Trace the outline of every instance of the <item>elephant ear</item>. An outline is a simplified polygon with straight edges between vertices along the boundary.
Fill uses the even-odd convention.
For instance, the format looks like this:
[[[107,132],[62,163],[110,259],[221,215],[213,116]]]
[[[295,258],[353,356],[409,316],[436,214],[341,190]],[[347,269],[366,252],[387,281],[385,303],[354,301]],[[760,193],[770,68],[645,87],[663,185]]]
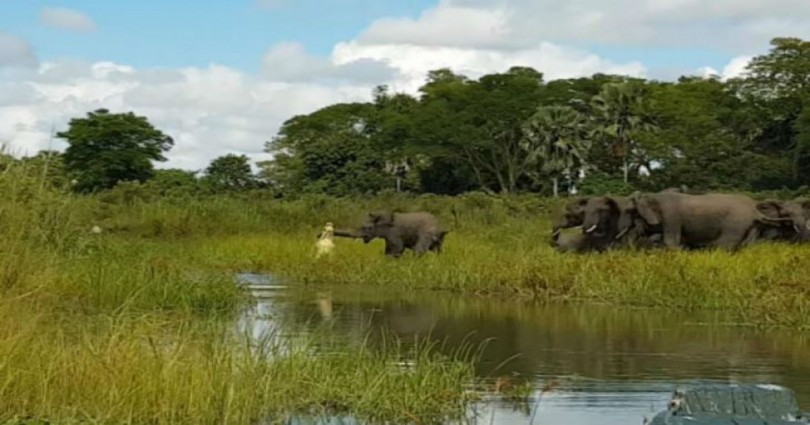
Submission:
[[[780,218],[782,215],[783,207],[781,201],[771,200],[768,200],[757,203],[756,207],[761,213],[767,217],[772,218]]]
[[[385,212],[383,213],[374,213],[370,214],[370,218],[371,217],[375,225],[381,226],[392,225],[393,223],[393,219],[394,213],[390,212]]]
[[[641,196],[633,198],[633,203],[637,212],[645,222],[652,226],[655,226],[661,224],[662,218],[662,213],[658,201],[648,196]]]

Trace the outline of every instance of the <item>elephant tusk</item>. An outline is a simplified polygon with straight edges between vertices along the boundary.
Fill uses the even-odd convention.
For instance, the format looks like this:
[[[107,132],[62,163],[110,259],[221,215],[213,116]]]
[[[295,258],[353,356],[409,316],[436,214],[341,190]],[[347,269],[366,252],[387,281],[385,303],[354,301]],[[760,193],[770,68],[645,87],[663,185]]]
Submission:
[[[552,236],[554,237],[558,236],[561,232],[561,229],[557,229],[552,232]]]
[[[616,241],[617,240],[624,236],[629,230],[629,228],[623,229],[620,233],[615,236]]]
[[[794,224],[794,229],[797,233],[801,233],[802,231],[801,227],[797,224]]]
[[[597,226],[596,224],[592,225],[592,226],[585,230],[585,233],[590,233],[594,232],[597,228]]]

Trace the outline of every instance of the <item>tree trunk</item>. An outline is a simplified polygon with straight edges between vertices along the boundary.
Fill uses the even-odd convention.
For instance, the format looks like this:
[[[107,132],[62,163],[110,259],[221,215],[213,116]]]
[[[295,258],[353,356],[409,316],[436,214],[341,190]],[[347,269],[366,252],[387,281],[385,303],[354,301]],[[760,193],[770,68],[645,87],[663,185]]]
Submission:
[[[629,181],[629,165],[628,160],[626,156],[624,156],[623,161],[623,166],[624,182],[627,184]]]
[[[553,186],[553,195],[555,198],[558,197],[558,176],[557,178],[556,176],[552,178]]]
[[[396,192],[400,192],[401,190],[401,178],[397,176],[396,179]]]

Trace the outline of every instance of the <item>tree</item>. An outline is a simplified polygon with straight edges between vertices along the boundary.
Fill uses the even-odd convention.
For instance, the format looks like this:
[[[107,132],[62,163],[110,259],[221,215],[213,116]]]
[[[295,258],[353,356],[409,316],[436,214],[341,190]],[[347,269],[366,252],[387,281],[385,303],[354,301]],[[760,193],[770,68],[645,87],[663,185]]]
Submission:
[[[742,77],[732,81],[732,85],[738,93],[759,110],[759,121],[764,120],[758,140],[759,147],[772,153],[781,153],[792,162],[794,182],[807,183],[810,178],[810,167],[804,164],[808,159],[807,144],[796,142],[804,137],[797,134],[807,125],[797,122],[801,113],[809,107],[808,102],[810,98],[810,42],[795,38],[772,38],[771,47],[768,53],[754,57],[746,67],[746,71]]]
[[[349,103],[332,105],[307,115],[297,116],[284,123],[277,136],[266,144],[265,150],[273,155],[273,159],[260,163],[265,177],[274,185],[286,193],[316,192],[339,196],[373,193],[393,185],[384,170],[385,157],[372,138],[373,130],[369,125],[374,113],[373,105],[365,103]]]
[[[166,161],[163,153],[169,150],[173,144],[172,138],[152,126],[145,117],[137,116],[133,112],[114,114],[105,109],[100,109],[90,113],[84,118],[75,118],[71,120],[67,131],[57,133],[57,137],[65,139],[69,145],[64,154],[64,161],[67,172],[76,180],[75,190],[86,192],[108,189],[123,181],[136,181],[143,182],[149,179],[154,173],[153,161]]]
[[[214,159],[205,170],[205,181],[212,185],[214,188],[228,190],[241,190],[255,187],[256,183],[256,179],[252,172],[249,162],[249,158],[245,155],[228,154]]]
[[[485,75],[475,82],[443,70],[431,72],[427,84],[419,90],[423,93],[416,120],[420,133],[415,139],[425,154],[463,161],[473,172],[481,189],[491,192],[495,190],[504,193],[514,192],[530,166],[529,159],[522,147],[521,125],[535,110],[539,102],[542,86],[542,74],[530,68],[512,67],[506,73]]]
[[[539,108],[524,124],[523,131],[525,142],[525,149],[531,158],[536,158],[539,168],[528,174],[538,181],[542,176],[551,175],[554,197],[558,196],[558,183],[560,174],[564,175],[571,181],[573,173],[579,171],[584,165],[589,144],[586,138],[587,126],[587,119],[573,108],[566,106],[547,106]]]
[[[624,182],[627,183],[629,179],[629,169],[633,154],[638,154],[638,147],[634,138],[641,131],[655,131],[657,128],[647,110],[647,105],[644,91],[641,84],[629,82],[627,83],[611,83],[604,85],[599,94],[592,99],[591,103],[596,125],[593,135],[607,140],[612,155],[621,159],[622,165]]]

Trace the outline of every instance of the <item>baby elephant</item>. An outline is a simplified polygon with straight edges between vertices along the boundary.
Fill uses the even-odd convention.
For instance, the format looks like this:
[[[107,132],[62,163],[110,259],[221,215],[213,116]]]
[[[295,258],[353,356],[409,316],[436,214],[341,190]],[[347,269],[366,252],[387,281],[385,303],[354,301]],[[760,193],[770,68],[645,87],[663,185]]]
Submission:
[[[441,226],[435,216],[427,212],[393,213],[370,213],[367,219],[357,232],[336,232],[336,236],[345,236],[362,238],[366,244],[377,238],[385,239],[385,255],[396,258],[400,257],[406,249],[410,249],[418,256],[430,251],[440,253],[444,238],[448,231]]]

